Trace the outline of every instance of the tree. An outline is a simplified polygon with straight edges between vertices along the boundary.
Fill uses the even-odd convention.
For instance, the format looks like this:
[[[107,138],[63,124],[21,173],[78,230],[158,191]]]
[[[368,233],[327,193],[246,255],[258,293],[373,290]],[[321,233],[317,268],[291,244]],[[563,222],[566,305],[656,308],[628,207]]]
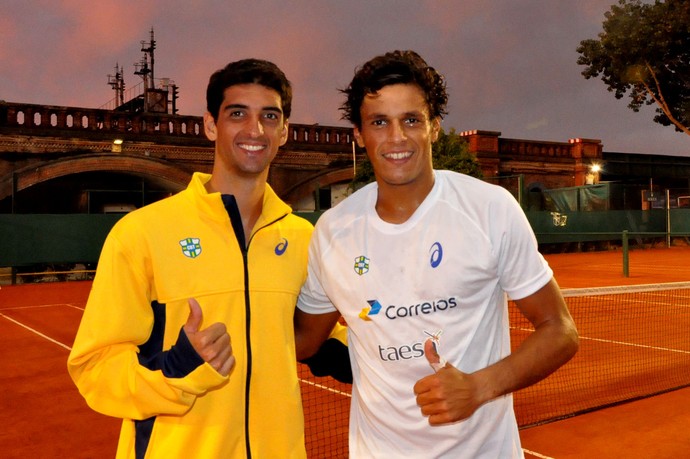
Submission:
[[[483,175],[480,166],[476,158],[469,150],[467,141],[452,129],[447,133],[441,128],[438,139],[432,146],[432,159],[434,168],[451,170],[482,179]],[[375,180],[374,171],[368,159],[357,163],[356,168],[356,173],[352,183],[351,188],[358,188]]]
[[[438,139],[433,145],[432,157],[434,169],[444,169],[458,172],[478,178],[482,178],[483,174],[479,164],[476,158],[469,150],[468,144],[466,140],[455,132],[455,128],[453,128],[447,133],[442,129],[440,130]]]
[[[580,55],[576,63],[587,67],[581,74],[587,79],[600,77],[619,100],[628,93],[630,99],[629,108],[637,112],[642,105],[657,105],[654,121],[665,126],[674,125],[676,130],[690,135],[690,2],[686,0],[657,0],[652,4],[645,4],[638,0],[620,0],[606,14],[599,40],[589,39],[581,41],[577,51]]]

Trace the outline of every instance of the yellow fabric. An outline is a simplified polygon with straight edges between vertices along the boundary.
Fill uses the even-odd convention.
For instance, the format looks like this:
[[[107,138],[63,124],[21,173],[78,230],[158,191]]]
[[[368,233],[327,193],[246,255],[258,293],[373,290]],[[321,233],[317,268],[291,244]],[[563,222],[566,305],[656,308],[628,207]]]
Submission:
[[[343,325],[338,321],[329,334],[328,339],[336,339],[346,346],[348,345],[347,338],[347,334],[348,330],[347,326]]]
[[[96,276],[75,342],[68,360],[68,370],[88,404],[96,411],[123,419],[117,458],[134,458],[135,421],[156,416],[145,458],[245,458],[245,411],[249,416],[249,440],[253,457],[305,458],[302,408],[295,362],[293,315],[297,295],[306,276],[307,250],[312,224],[290,213],[290,208],[266,185],[263,213],[252,234],[247,255],[248,305],[245,296],[245,268],[242,254],[219,193],[207,194],[203,185],[211,176],[196,173],[186,191],[128,214],[115,225],[104,244]],[[217,321],[226,324],[237,363],[228,378],[222,376],[206,363],[182,377],[166,377],[161,370],[150,370],[138,362],[139,346],[154,339],[156,327],[162,327],[162,351],[174,345],[189,313],[187,298],[196,297],[203,311],[202,329]],[[185,256],[180,242],[188,238],[199,239],[200,252]],[[154,323],[153,301],[164,305],[165,323]],[[250,364],[249,401],[245,396]]]

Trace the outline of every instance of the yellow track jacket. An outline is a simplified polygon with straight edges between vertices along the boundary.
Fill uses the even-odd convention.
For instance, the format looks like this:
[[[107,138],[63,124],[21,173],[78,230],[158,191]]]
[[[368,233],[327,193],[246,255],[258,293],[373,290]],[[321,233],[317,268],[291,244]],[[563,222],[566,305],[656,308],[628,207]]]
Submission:
[[[296,370],[293,317],[297,296],[306,276],[308,242],[313,225],[291,213],[291,209],[266,185],[262,214],[244,251],[232,226],[237,226],[242,235],[240,218],[233,197],[207,193],[204,186],[211,176],[197,172],[186,190],[126,215],[113,227],[104,244],[89,299],[68,362],[68,371],[90,407],[106,415],[124,418],[116,458],[256,458],[305,458],[302,404]],[[203,311],[202,329],[217,321],[226,324],[236,362],[229,376],[224,378],[198,356],[181,329],[189,316],[189,297],[197,298]]]

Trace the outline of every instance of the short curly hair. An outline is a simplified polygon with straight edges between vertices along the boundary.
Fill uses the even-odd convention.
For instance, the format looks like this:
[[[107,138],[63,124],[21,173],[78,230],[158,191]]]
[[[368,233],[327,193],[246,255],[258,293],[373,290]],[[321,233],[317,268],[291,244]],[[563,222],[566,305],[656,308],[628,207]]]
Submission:
[[[225,89],[234,85],[255,83],[274,90],[280,95],[284,118],[288,119],[291,114],[292,91],[291,84],[279,67],[273,63],[265,60],[249,58],[229,63],[226,67],[215,72],[210,77],[206,92],[207,110],[213,117],[217,121],[224,96]]]
[[[420,87],[425,96],[431,118],[442,117],[447,114],[446,107],[448,100],[445,79],[417,53],[411,50],[396,50],[373,58],[357,69],[352,81],[347,88],[339,91],[346,95],[346,101],[341,105],[342,119],[349,120],[356,128],[361,128],[361,106],[366,95],[375,93],[385,86],[396,84],[415,84]]]

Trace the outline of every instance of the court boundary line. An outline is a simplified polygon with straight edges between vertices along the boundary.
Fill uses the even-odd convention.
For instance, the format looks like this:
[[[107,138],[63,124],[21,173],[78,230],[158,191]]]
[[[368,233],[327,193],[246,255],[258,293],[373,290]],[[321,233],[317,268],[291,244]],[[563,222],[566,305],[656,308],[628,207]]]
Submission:
[[[539,453],[529,450],[525,448],[522,448],[523,452],[535,456],[540,459],[556,459],[550,456],[543,455]]]
[[[0,308],[0,311],[20,310],[27,309],[37,308],[60,307],[65,306],[84,311],[84,307],[77,306],[73,304],[69,303],[54,303],[52,304],[33,305],[21,306],[14,306],[4,307]]]
[[[71,352],[72,348],[54,339],[23,323],[0,312],[0,316],[33,333]],[[349,393],[345,392],[317,383],[299,378],[299,381],[305,384],[339,395],[349,397],[353,396]],[[2,310],[17,310],[37,308],[52,307],[61,306],[72,307],[83,311],[85,309],[66,303],[56,303],[58,304],[38,305],[11,307]]]
[[[64,344],[38,331],[31,327],[20,322],[15,319],[8,316],[6,314],[0,313],[0,317],[2,317],[31,332],[43,338],[48,341],[53,343],[71,352],[71,347]]]
[[[299,381],[307,385],[309,385],[313,387],[331,392],[338,395],[342,395],[351,398],[352,396],[350,393],[344,392],[337,389],[328,387],[321,384],[306,380],[299,378]]]
[[[690,351],[683,350],[679,349],[667,348],[663,347],[640,344],[625,342],[614,340],[582,336],[580,334],[579,339],[582,340],[586,340],[600,342],[610,344],[616,344],[624,346],[635,347],[646,349],[658,350],[663,351],[672,352],[684,354],[690,354]],[[510,329],[528,332],[533,332],[536,330],[520,327],[510,327]]]

